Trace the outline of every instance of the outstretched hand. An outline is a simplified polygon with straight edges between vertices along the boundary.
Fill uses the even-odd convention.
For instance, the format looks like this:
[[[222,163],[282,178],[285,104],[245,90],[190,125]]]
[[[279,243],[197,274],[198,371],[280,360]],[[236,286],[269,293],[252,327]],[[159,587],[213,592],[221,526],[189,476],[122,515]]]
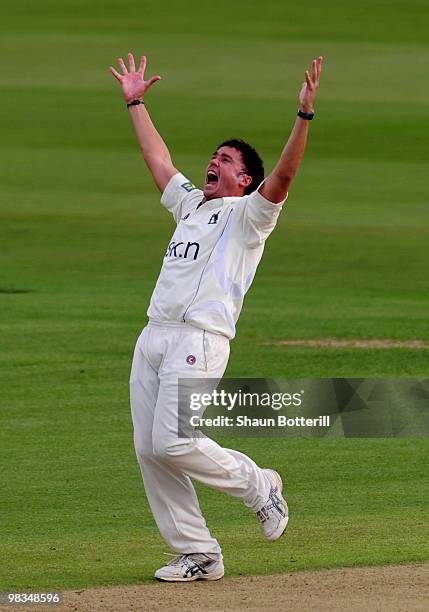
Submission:
[[[312,72],[311,77],[308,70],[305,70],[304,76],[305,80],[302,85],[299,97],[300,104],[300,108],[303,112],[310,113],[314,110],[313,106],[320,80],[322,66],[323,56],[320,56],[312,61]]]
[[[141,99],[150,87],[157,81],[161,79],[161,76],[157,75],[145,81],[144,76],[147,61],[146,56],[141,56],[141,59],[139,68],[136,72],[134,57],[132,53],[128,53],[129,71],[127,68],[122,58],[117,59],[122,73],[121,75],[113,66],[110,66],[110,70],[117,80],[120,82],[125,100],[129,103],[136,99]]]

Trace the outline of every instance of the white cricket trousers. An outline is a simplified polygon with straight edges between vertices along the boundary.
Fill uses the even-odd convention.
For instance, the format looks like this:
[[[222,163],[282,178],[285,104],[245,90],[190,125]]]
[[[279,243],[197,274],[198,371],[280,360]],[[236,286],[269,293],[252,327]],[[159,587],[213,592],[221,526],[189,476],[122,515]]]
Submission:
[[[191,477],[213,488],[239,498],[249,507],[256,511],[264,506],[269,496],[269,484],[261,469],[248,457],[240,452],[224,448],[208,438],[178,438],[178,400],[177,385],[178,378],[221,378],[226,368],[229,355],[229,340],[224,336],[196,328],[186,323],[174,322],[163,324],[150,321],[139,337],[135,349],[130,378],[130,394],[135,450],[142,474],[147,498],[161,535],[173,550],[181,554],[196,553],[219,553],[221,549],[216,539],[211,536],[201,512]]]

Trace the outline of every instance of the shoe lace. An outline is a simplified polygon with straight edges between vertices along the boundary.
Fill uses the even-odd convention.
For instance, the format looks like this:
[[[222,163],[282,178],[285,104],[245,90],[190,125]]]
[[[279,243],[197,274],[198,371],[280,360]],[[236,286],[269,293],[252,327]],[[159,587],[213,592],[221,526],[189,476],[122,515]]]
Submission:
[[[173,559],[166,565],[173,566],[179,566],[183,564],[185,559],[187,555],[183,554],[182,555],[178,555],[173,553],[169,553],[165,552],[164,555],[173,557]]]
[[[269,512],[267,508],[267,506],[265,506],[255,513],[262,524],[263,523],[267,520],[269,519]]]
[[[201,553],[189,554],[183,554],[179,555],[172,553],[165,552],[164,555],[174,557],[167,565],[174,567],[181,566],[185,566],[189,568],[193,567],[196,564],[199,568],[201,562],[199,558],[198,558]],[[201,556],[206,557],[209,562],[214,561],[206,555]]]

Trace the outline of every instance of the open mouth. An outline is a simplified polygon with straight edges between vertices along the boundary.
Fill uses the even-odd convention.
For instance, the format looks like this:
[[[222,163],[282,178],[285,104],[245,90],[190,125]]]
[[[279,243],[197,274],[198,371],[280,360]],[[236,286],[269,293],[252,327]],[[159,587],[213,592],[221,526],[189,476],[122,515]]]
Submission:
[[[218,182],[219,178],[215,171],[211,170],[210,169],[207,173],[206,180],[206,184],[212,185],[216,185]]]

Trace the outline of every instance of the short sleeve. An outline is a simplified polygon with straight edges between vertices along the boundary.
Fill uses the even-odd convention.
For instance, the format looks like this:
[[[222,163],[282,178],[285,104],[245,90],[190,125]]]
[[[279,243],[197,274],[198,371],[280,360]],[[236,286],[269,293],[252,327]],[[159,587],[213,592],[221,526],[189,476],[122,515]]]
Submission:
[[[253,192],[248,196],[243,209],[242,226],[243,234],[246,245],[252,248],[258,246],[264,242],[273,230],[276,224],[284,203],[288,196],[279,203],[273,203],[262,196],[258,189]]]
[[[172,214],[177,224],[183,216],[191,209],[196,200],[200,202],[203,196],[203,192],[199,189],[181,173],[176,173],[170,180],[166,186],[161,197],[161,202]]]

